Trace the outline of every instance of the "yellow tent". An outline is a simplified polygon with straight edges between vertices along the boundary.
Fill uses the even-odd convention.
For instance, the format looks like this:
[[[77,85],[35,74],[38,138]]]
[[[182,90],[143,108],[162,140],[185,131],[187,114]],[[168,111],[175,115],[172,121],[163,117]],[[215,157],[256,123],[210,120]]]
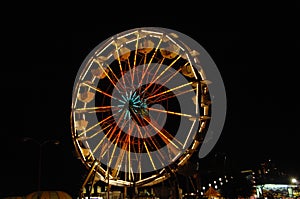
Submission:
[[[219,197],[222,195],[212,187],[209,187],[209,188],[205,193],[204,195],[210,198],[214,198]]]
[[[40,199],[72,199],[72,197],[68,194],[62,191],[40,191]],[[37,191],[32,193],[31,193],[26,196],[26,199],[38,199],[38,193]]]

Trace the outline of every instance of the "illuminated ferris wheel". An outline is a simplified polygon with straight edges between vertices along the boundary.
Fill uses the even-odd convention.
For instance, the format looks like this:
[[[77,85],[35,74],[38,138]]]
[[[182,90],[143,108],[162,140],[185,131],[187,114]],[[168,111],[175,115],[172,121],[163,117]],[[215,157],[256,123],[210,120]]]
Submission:
[[[120,33],[99,44],[87,57],[82,64],[75,81],[72,102],[71,120],[72,134],[75,147],[84,165],[96,173],[96,178],[117,186],[143,186],[153,185],[163,181],[185,164],[195,151],[199,149],[207,132],[211,117],[211,98],[208,85],[210,84],[201,65],[199,56],[201,52],[189,45],[189,40],[183,35],[175,31],[161,28],[137,28]]]

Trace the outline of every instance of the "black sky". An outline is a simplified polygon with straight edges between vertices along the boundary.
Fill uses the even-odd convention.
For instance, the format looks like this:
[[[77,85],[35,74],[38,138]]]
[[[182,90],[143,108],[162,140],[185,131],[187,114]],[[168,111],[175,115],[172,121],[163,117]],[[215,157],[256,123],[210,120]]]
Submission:
[[[147,26],[156,26],[174,29],[187,35],[199,42],[208,52],[218,67],[224,81],[227,97],[227,115],[225,125],[219,141],[209,156],[217,152],[224,152],[242,168],[250,168],[264,160],[270,158],[283,170],[299,176],[299,132],[298,121],[299,103],[296,99],[298,88],[296,70],[299,66],[298,56],[299,52],[299,38],[295,33],[274,31],[266,32],[259,31],[247,32],[206,32],[196,28],[199,24],[182,24],[172,25],[168,23],[148,24],[137,23],[128,25],[102,25],[101,31],[65,31],[56,30],[38,31],[23,30],[14,38],[6,60],[6,64],[1,67],[2,116],[1,129],[1,184],[0,194],[6,194],[17,193],[24,194],[35,190],[37,186],[37,168],[38,147],[33,141],[22,142],[22,137],[31,137],[40,142],[50,139],[56,139],[61,141],[60,145],[56,146],[49,144],[43,146],[43,186],[55,189],[60,189],[70,192],[74,192],[84,171],[80,161],[75,158],[72,153],[74,149],[72,143],[69,117],[73,83],[77,72],[82,62],[89,52],[101,42],[111,36],[131,28]]]

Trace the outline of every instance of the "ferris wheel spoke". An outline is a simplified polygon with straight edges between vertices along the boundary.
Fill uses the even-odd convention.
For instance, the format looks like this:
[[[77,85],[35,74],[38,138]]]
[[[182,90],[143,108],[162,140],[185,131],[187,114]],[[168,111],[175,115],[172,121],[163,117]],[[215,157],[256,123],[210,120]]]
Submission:
[[[149,159],[154,170],[157,170],[157,167],[155,165],[151,155],[147,146],[146,142],[144,141],[143,143],[147,152]]]
[[[170,111],[158,109],[149,107],[148,110],[154,111],[156,112],[165,113],[173,115],[181,116],[190,118],[197,117],[190,114],[181,113],[177,112]]]
[[[159,98],[152,100],[147,101],[150,103],[148,104],[153,104],[163,101],[168,100],[172,98],[177,97],[184,94],[191,92],[193,92],[197,89],[189,89],[189,90],[178,92],[177,91],[176,95],[163,95],[164,98]]]
[[[142,63],[142,60],[144,60],[142,71],[142,75],[141,79],[139,79],[138,83],[139,81],[139,87],[141,85],[144,77],[145,71],[147,69],[146,65],[147,61],[147,54],[142,55],[144,56],[144,59],[142,59],[141,60]]]
[[[178,61],[181,56],[179,54],[176,59],[168,66],[156,77],[153,81],[149,84],[148,85],[143,91],[144,92],[148,90],[162,75],[168,70]]]
[[[128,63],[127,64],[129,68],[129,71],[126,73],[129,73],[129,75],[124,75],[122,78],[127,86],[130,89],[134,88],[135,74],[135,70],[137,69],[133,68],[131,69],[130,63],[128,59]],[[125,88],[124,92],[126,93],[128,92],[128,88],[127,87],[127,91]]]
[[[147,54],[142,54],[138,53],[137,56],[138,54],[140,58],[141,57],[138,64],[136,65],[139,66],[143,64],[142,74],[143,76],[144,72],[146,66]],[[135,72],[138,71],[136,66],[133,68],[134,72],[134,73],[136,77],[135,78],[137,79],[137,83],[138,81],[140,86],[141,84],[142,83],[140,78],[142,77],[139,76],[139,72]]]
[[[155,50],[148,64],[147,68],[150,66],[159,48],[159,47],[161,44],[163,40],[161,37],[156,47],[155,46]]]
[[[168,93],[179,89],[193,84],[193,82],[189,82],[185,84],[183,84],[181,85],[168,90],[162,92],[154,95],[152,95],[146,98],[146,100],[147,100],[157,97],[161,95],[167,94]]]
[[[147,132],[149,131],[151,130],[149,130],[147,131],[146,132],[147,137],[149,137],[149,139],[146,139],[146,143],[148,143],[151,148],[156,150],[161,157],[164,158],[164,156],[159,149],[160,149],[160,146],[158,146],[159,144],[155,138],[156,137],[150,136],[151,135]]]
[[[131,67],[130,61],[131,60],[127,59],[127,63],[129,68],[130,77],[131,81],[131,85],[133,88],[134,82],[134,71]]]
[[[158,63],[158,67],[156,63],[155,66],[151,67],[150,71],[148,72],[150,73],[154,70],[155,70],[154,74],[152,76],[151,80],[149,81],[148,77],[146,82],[153,82],[154,80],[154,79],[159,71],[165,59],[165,57],[163,57]],[[155,69],[156,67],[156,71]]]
[[[79,134],[77,135],[79,136],[83,136],[81,135],[85,134],[91,130],[105,122],[110,119],[115,115],[117,114],[113,114],[113,115],[108,116],[99,122],[95,124],[89,128],[85,130]]]
[[[134,61],[133,67],[136,67],[136,62],[138,51],[139,38],[139,34],[137,34],[137,37],[135,47]]]
[[[92,151],[93,151],[93,154],[96,154],[97,151],[100,147],[101,149],[99,153],[98,152],[99,156],[98,158],[101,159],[105,156],[103,155],[105,151],[104,148],[105,150],[108,143],[107,140],[105,136],[102,137],[102,138]],[[109,132],[112,130],[112,126],[108,131]],[[104,142],[105,141],[107,142]]]
[[[107,63],[106,66],[112,74],[113,76],[116,80],[117,82],[118,78],[115,73]],[[121,86],[124,91],[126,90],[123,84],[119,84],[120,88]]]
[[[177,69],[179,70],[176,70],[176,72],[170,76],[167,80],[159,84],[161,85],[157,88],[153,87],[152,91],[150,92],[152,95],[156,93],[164,86],[172,79],[179,73],[181,69]]]
[[[151,67],[150,71],[147,73],[151,74],[154,69],[155,71],[153,75],[147,75],[147,79],[146,82],[150,82],[147,87],[143,90],[140,92],[144,95],[142,97],[143,99],[146,93],[145,91],[147,91],[148,87],[151,87],[154,83],[155,85],[154,78],[155,78],[163,63],[165,59],[165,57],[164,57],[156,64],[154,65],[156,66]],[[151,80],[149,80],[149,77],[152,76]],[[155,69],[156,67],[156,71]]]
[[[109,156],[111,157],[109,153],[110,149],[114,144],[117,138],[117,137],[115,138],[111,141],[109,143],[108,139],[107,141],[103,147],[102,150],[102,157],[101,155],[102,159],[106,154],[109,158]],[[109,161],[107,161],[107,166],[110,167],[108,164],[109,164]]]
[[[155,91],[154,88],[156,87],[153,88],[151,93],[154,94],[165,85],[167,84],[165,83],[167,83],[171,80],[180,72],[181,72],[182,68],[181,67],[177,70],[176,71],[176,72],[171,75],[167,80],[160,84],[160,85]],[[190,62],[186,62],[183,67],[187,66],[189,63]],[[153,80],[150,81],[153,82]]]
[[[106,71],[106,69],[104,69],[102,63],[99,62],[99,60],[95,59],[94,60],[99,66],[105,75],[114,86],[118,91],[120,91],[116,84],[108,74]]]
[[[73,110],[74,112],[79,113],[84,113],[88,112],[86,113],[102,112],[108,112],[112,110],[112,109],[116,109],[117,107],[119,110],[119,107],[113,106],[100,106],[96,107],[91,107],[77,108]]]
[[[87,86],[92,89],[104,95],[109,97],[122,103],[125,104],[125,101],[124,101],[109,94],[105,92],[98,88],[92,86],[84,82],[85,83],[81,83],[86,86]]]
[[[120,137],[121,136],[122,128],[120,128],[118,133],[117,134],[117,135],[110,143],[108,148],[107,148],[105,153],[107,153],[111,146],[114,144],[113,154],[111,154],[111,157],[112,159],[115,152],[116,147]],[[120,117],[120,118],[113,128],[112,127],[108,133],[107,131],[106,138],[104,135],[103,139],[107,138],[108,136],[108,140],[111,140],[113,135],[116,135],[115,131],[117,130],[118,124],[121,120],[119,120],[123,117]],[[124,121],[126,122],[122,124],[122,127],[124,127],[128,121]],[[111,163],[111,159],[112,160],[111,158],[109,162]],[[124,111],[123,112],[124,114]]]
[[[118,156],[114,167],[112,171],[112,175],[113,177],[117,177],[118,174],[122,166],[122,164],[125,154],[126,150],[123,149],[123,144],[122,147],[123,150],[120,150],[120,154]]]
[[[112,160],[114,157],[117,145],[116,143],[120,142],[119,141],[122,130],[120,129],[118,134],[117,135],[117,136],[114,146],[112,153],[111,155],[110,153],[110,158],[108,162],[108,166],[111,167]]]
[[[116,43],[115,44],[115,48],[116,48],[115,52],[117,53],[117,58],[120,70],[121,75],[123,76],[124,74],[122,65],[119,53],[118,47]],[[125,90],[126,88],[125,84],[126,86],[124,78],[122,78],[123,82],[124,87],[125,85]]]
[[[98,131],[97,131],[91,135],[89,136],[84,136],[78,137],[78,140],[88,140],[93,138],[100,133],[101,133],[108,128],[112,126],[112,124],[110,124],[108,125],[103,128],[102,128]]]
[[[133,81],[134,83],[135,74],[135,70],[137,57],[138,51],[139,38],[139,34],[137,34],[136,42],[135,47],[134,57],[133,64],[133,69],[131,70],[132,76],[131,74],[132,82],[132,86],[134,85]],[[128,63],[130,67],[130,62],[128,58]]]
[[[145,63],[144,68],[146,69],[144,70],[140,81],[140,86],[143,81],[145,76],[146,76],[147,72],[150,67],[149,67],[151,64],[158,50],[160,45],[161,45],[162,39],[163,38],[161,38],[156,47],[154,52],[153,53],[151,58],[149,62],[148,63],[147,68]]]
[[[150,161],[153,168],[155,171],[157,168],[157,167],[154,162],[151,154],[148,147],[147,143],[148,141],[149,145],[152,145],[160,155],[162,158],[163,156],[163,155],[160,151],[158,146],[157,145],[155,140],[149,135],[149,131],[147,130],[145,130],[146,134],[146,136],[142,133],[140,128],[137,124],[135,125],[139,133],[142,137],[148,137],[150,138],[145,141],[144,139],[143,144],[145,148]],[[149,142],[151,141],[152,143]]]
[[[177,149],[179,150],[180,147],[175,144],[172,140],[176,140],[176,142],[182,146],[183,144],[181,143],[173,136],[166,130],[165,129],[159,130],[160,129],[156,126],[160,126],[158,125],[153,124],[153,119],[151,122],[149,119],[145,118],[145,119],[150,125],[158,134],[166,144],[170,143],[171,144]]]
[[[154,81],[151,82],[156,82],[161,76],[173,66],[181,57],[179,54],[176,59],[168,66],[156,77]]]
[[[96,151],[97,151],[102,144],[106,137],[104,135],[102,138],[93,150],[92,150],[94,154]],[[110,124],[110,129],[107,131],[110,132],[112,128],[112,127]],[[104,130],[104,129],[103,128],[103,130]]]
[[[117,122],[116,122],[114,127],[111,132],[111,133],[108,134],[107,132],[106,136],[109,138],[107,139],[111,139],[114,134],[115,136],[115,133],[123,119],[124,119],[124,114],[125,116],[126,111],[123,110],[120,117]],[[126,120],[125,123],[126,125]]]

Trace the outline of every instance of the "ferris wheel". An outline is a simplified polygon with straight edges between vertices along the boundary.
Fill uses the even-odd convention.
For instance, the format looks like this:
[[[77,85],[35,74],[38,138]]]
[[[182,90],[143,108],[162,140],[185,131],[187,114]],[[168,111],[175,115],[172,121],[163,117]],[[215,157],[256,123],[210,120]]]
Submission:
[[[114,35],[94,48],[83,62],[78,72],[74,85],[71,112],[71,118],[72,136],[75,147],[84,165],[95,172],[98,179],[116,186],[142,186],[154,185],[163,181],[185,164],[189,159],[201,146],[210,124],[212,100],[209,87],[210,83],[200,62],[201,49],[196,49],[190,44],[191,39],[180,33],[169,29],[149,27],[133,29]]]

